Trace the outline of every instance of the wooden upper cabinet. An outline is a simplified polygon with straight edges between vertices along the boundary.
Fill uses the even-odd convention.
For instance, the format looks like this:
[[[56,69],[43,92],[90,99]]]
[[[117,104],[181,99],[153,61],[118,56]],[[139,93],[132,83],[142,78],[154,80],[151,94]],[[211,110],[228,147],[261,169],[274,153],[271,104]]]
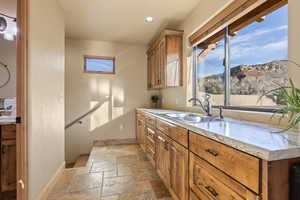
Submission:
[[[182,43],[183,31],[172,30],[166,29],[160,35],[157,39],[152,42],[147,52],[148,60],[148,89],[159,89],[169,87],[176,87],[182,85],[182,55],[183,47]]]

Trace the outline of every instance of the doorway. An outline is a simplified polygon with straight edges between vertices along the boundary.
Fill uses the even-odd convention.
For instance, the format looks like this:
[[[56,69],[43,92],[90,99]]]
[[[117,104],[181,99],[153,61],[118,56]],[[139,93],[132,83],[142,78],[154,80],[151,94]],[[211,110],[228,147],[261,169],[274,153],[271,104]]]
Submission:
[[[0,133],[0,147],[1,151],[0,158],[0,200],[27,200],[27,133],[26,118],[27,114],[26,109],[27,105],[26,101],[27,97],[27,0],[0,0],[0,41],[1,45],[0,50]]]

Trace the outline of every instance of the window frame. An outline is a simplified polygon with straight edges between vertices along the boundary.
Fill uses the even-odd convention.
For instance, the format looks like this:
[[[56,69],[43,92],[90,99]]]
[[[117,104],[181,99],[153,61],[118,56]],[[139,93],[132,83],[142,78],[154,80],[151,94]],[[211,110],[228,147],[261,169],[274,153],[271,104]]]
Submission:
[[[225,109],[232,110],[247,111],[262,112],[275,113],[279,111],[281,107],[271,107],[247,106],[231,106],[230,103],[231,90],[230,85],[231,85],[230,80],[230,76],[231,54],[231,38],[232,36],[230,35],[231,31],[230,29],[230,25],[228,25],[222,30],[224,33],[224,38],[223,36],[224,42],[224,101],[223,105],[220,105]],[[197,57],[197,53],[198,46],[194,46],[193,51],[193,77],[192,82],[193,80],[192,89],[192,96],[193,98],[197,98],[198,87],[197,80],[198,68],[197,70],[198,63],[196,57]],[[199,53],[201,53],[207,50],[209,48],[207,47],[205,48],[200,48],[203,50]],[[220,104],[219,106],[214,105],[211,107],[215,108],[219,108]],[[193,106],[195,106],[197,101],[193,101]],[[279,9],[282,7],[278,8]]]
[[[83,56],[84,60],[84,64],[83,69],[84,73],[101,74],[115,74],[115,57],[105,56],[95,56],[85,55]],[[97,71],[87,70],[87,59],[93,59],[104,60],[108,60],[113,61],[113,71],[111,72]]]

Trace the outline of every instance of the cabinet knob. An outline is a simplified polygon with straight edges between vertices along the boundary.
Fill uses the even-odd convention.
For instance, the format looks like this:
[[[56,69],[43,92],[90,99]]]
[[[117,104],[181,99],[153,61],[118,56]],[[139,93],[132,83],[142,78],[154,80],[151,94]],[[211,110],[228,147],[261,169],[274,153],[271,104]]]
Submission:
[[[20,184],[21,189],[25,189],[25,185],[23,181],[23,180],[20,179],[18,182],[19,186]]]
[[[219,155],[218,152],[217,152],[214,150],[210,149],[206,149],[205,151],[210,154],[216,157],[217,156]]]
[[[219,196],[218,195],[218,194],[214,188],[210,186],[206,186],[205,188],[215,197]]]

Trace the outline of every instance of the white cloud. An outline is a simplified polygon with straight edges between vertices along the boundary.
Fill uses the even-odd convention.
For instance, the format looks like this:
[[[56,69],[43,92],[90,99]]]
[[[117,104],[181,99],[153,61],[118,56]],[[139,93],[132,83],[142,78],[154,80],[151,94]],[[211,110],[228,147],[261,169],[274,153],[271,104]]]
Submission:
[[[271,33],[279,31],[287,30],[288,28],[288,26],[286,25],[285,25],[277,27],[268,29],[260,29],[256,30],[253,32],[245,34],[239,36],[239,35],[232,37],[232,44],[240,43],[243,42],[251,40],[253,40],[255,36],[256,37]]]

